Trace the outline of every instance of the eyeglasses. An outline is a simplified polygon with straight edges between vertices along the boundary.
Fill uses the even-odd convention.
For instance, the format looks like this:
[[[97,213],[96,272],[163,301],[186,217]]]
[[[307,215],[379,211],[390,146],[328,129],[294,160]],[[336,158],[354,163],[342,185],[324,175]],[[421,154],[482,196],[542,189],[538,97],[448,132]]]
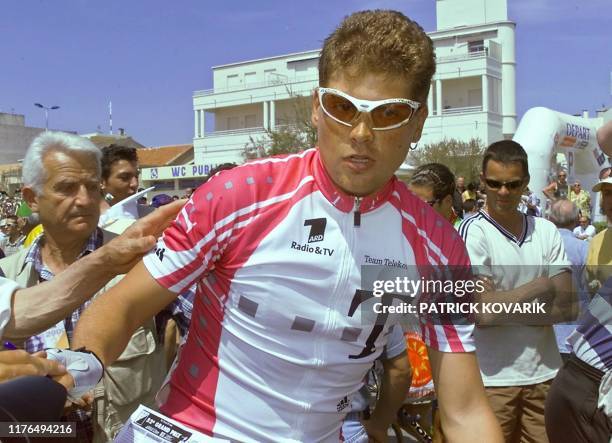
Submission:
[[[493,190],[498,190],[505,186],[509,191],[513,191],[518,189],[524,184],[524,179],[507,182],[502,182],[490,179],[483,179],[488,187]]]
[[[325,114],[337,122],[346,126],[352,127],[354,122],[360,113],[369,113],[373,124],[372,130],[388,130],[397,128],[405,125],[419,108],[421,103],[405,98],[394,98],[374,101],[358,99],[338,90],[330,88],[318,87],[319,101]]]

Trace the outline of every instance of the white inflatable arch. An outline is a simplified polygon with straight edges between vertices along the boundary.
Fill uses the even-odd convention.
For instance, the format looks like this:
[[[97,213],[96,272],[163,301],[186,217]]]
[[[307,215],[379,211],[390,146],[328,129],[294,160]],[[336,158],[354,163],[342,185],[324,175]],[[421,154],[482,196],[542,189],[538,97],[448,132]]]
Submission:
[[[536,107],[527,111],[521,120],[513,139],[522,145],[528,155],[529,163],[530,181],[529,188],[541,199],[544,210],[546,198],[541,191],[548,183],[552,176],[556,175],[559,164],[567,171],[568,181],[571,185],[573,180],[580,180],[582,188],[590,192],[593,205],[593,219],[602,220],[599,210],[599,195],[592,195],[591,188],[598,180],[599,171],[605,167],[612,165],[612,158],[608,157],[601,149],[597,141],[597,130],[601,125],[600,120],[573,116],[561,113],[542,107]]]

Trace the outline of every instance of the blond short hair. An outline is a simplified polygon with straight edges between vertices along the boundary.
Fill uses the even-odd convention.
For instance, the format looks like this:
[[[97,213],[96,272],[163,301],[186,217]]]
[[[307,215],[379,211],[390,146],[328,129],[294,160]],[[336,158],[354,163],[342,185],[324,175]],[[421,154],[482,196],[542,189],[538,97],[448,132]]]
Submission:
[[[356,12],[345,18],[335,31],[325,40],[319,60],[319,84],[327,87],[331,77],[340,72],[346,75],[361,75],[365,73],[373,73],[403,77],[412,87],[410,98],[425,102],[429,92],[431,80],[435,72],[435,55],[432,41],[421,26],[398,11],[384,10]]]

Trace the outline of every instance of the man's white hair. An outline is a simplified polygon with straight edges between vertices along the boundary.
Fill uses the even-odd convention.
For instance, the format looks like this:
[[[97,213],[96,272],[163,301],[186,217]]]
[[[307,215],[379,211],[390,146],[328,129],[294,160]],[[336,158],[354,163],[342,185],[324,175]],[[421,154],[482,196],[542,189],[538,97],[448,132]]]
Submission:
[[[95,157],[97,166],[96,173],[99,180],[101,173],[101,169],[100,165],[101,157],[101,151],[89,140],[74,134],[47,131],[42,133],[33,140],[27,151],[23,162],[22,171],[22,181],[24,186],[31,187],[38,196],[41,192],[46,178],[46,174],[43,164],[43,159],[47,152],[55,150],[69,153],[73,152],[80,153],[89,153]]]

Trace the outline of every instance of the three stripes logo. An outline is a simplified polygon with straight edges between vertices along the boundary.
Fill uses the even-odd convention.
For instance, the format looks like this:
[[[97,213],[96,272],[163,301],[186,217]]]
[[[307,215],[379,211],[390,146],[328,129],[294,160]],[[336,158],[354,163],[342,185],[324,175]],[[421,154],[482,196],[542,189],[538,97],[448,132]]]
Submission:
[[[162,262],[164,257],[165,249],[166,248],[156,248],[155,251],[156,256],[159,258],[160,262]]]
[[[345,396],[345,397],[341,399],[339,403],[337,405],[337,412],[340,412],[345,409],[349,406],[349,401],[348,396]]]

